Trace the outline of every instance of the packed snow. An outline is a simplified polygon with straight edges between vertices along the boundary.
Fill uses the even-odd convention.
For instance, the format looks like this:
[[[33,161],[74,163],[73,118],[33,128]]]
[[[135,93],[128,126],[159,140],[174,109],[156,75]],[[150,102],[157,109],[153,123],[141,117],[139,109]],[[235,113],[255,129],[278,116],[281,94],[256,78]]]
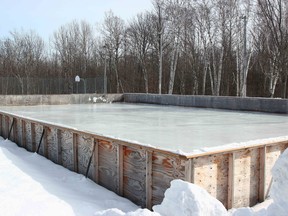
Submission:
[[[86,216],[176,216],[220,216],[224,215],[235,216],[270,216],[274,215],[281,216],[287,215],[288,209],[288,149],[281,155],[272,170],[273,177],[273,181],[271,189],[271,199],[253,208],[247,208],[233,209],[227,212],[223,205],[217,200],[209,195],[205,190],[193,184],[179,180],[173,180],[170,187],[165,193],[165,197],[162,203],[153,207],[154,212],[140,208],[128,200],[118,196],[114,193],[96,184],[82,175],[70,171],[58,165],[35,153],[31,153],[11,142],[0,137],[0,215],[11,216],[41,216],[45,215]]]
[[[29,118],[82,130],[124,140],[151,146],[183,154],[189,154],[225,145],[236,146],[236,143],[245,144],[249,141],[265,142],[269,139],[287,139],[288,115],[259,113],[253,112],[243,112],[186,107],[164,106],[155,105],[112,103],[114,104],[92,104],[70,105],[32,106],[1,106],[0,110]]]

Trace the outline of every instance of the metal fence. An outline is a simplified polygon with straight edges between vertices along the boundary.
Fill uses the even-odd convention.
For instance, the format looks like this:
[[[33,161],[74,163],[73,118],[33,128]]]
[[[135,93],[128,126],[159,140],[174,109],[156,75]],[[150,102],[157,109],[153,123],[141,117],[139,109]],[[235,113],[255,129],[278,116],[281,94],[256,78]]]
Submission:
[[[85,78],[80,80],[80,82],[75,82],[75,78],[27,78],[5,77],[0,77],[0,94],[5,95],[15,95],[38,94],[65,94],[88,93],[104,93],[103,82],[103,77]]]

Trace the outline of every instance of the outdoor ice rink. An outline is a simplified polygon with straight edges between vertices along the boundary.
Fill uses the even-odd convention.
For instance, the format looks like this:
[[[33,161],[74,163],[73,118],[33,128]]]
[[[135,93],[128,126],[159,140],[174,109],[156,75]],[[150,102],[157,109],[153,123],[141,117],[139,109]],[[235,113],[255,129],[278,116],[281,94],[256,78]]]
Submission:
[[[114,104],[97,104],[63,105],[19,106],[6,106],[0,107],[1,110],[17,115],[58,125],[71,127],[79,130],[92,132],[97,134],[151,146],[167,150],[174,151],[190,152],[208,147],[220,146],[233,143],[246,142],[253,140],[272,138],[287,136],[288,132],[288,116],[283,114],[269,114],[257,112],[241,112],[224,110],[169,106],[134,104],[112,103]]]

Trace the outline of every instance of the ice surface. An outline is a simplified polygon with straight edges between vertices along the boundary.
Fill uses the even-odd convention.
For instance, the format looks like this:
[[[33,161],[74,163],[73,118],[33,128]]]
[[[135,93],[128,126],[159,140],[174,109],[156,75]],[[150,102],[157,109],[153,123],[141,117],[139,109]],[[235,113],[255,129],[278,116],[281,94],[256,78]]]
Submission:
[[[135,142],[147,145],[151,145],[163,149],[188,153],[198,149],[202,149],[229,144],[284,136],[288,136],[288,115],[258,113],[252,112],[240,112],[232,111],[169,106],[129,104],[84,104],[82,105],[64,105],[42,106],[26,106],[0,107],[1,110],[31,118],[67,126],[107,136]]]

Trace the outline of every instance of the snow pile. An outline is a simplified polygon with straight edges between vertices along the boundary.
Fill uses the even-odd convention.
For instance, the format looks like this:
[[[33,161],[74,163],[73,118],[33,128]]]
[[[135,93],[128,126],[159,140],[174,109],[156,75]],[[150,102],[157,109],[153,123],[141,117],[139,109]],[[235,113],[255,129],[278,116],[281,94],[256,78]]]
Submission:
[[[35,153],[28,153],[25,149],[17,147],[13,142],[0,138],[0,215],[11,216],[40,216],[63,215],[68,216],[81,215],[86,216],[93,215],[104,210],[116,208],[125,213],[135,211],[140,208],[128,200],[118,196],[114,193],[96,184],[82,175],[72,172],[61,166],[57,165],[43,157]]]
[[[205,190],[200,187],[190,183],[180,180],[173,180],[171,183],[171,187],[165,191],[165,197],[161,205],[157,205],[153,207],[154,211],[159,213],[163,216],[177,215],[178,216],[187,216],[191,215],[196,216],[201,216],[205,215],[214,216],[222,216],[227,215],[227,211],[221,202],[214,198]]]
[[[270,195],[274,202],[274,203],[271,204],[267,210],[268,211],[268,215],[272,215],[272,212],[275,216],[275,211],[277,211],[277,216],[283,215],[283,216],[288,214],[288,149],[286,149],[276,162],[272,170],[273,181],[271,189]]]

